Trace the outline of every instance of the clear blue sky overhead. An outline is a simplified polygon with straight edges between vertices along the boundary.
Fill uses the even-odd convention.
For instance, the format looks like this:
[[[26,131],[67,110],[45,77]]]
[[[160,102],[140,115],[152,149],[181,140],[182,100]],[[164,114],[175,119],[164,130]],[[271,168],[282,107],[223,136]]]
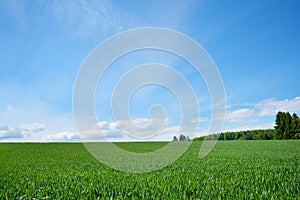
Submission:
[[[300,55],[300,1],[216,1],[212,0],[202,1],[115,1],[11,1],[0,1],[0,141],[79,141],[72,115],[72,99],[73,85],[80,66],[91,50],[106,39],[120,32],[134,28],[157,27],[172,29],[187,35],[203,46],[216,64],[222,77],[226,92],[227,114],[223,130],[267,129],[273,127],[275,114],[278,110],[300,113]],[[99,127],[104,130],[116,140],[129,140],[116,127],[110,112],[110,95],[115,83],[129,68],[148,62],[168,63],[185,76],[196,91],[201,112],[198,136],[206,134],[211,112],[209,95],[202,77],[195,76],[184,61],[176,60],[175,55],[151,50],[130,54],[114,63],[100,83],[96,95],[96,105]],[[168,124],[164,133],[156,140],[170,140],[178,128],[178,101],[167,91],[156,86],[149,86],[135,93],[130,101],[131,118],[138,124],[146,123],[151,105],[159,103],[168,111]],[[120,65],[125,66],[120,70]]]

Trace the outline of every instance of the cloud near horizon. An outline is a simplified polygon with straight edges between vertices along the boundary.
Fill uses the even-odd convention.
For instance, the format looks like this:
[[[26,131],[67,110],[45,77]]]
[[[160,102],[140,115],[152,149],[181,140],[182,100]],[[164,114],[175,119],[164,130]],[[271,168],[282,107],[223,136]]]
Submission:
[[[152,119],[152,121],[148,118],[136,118],[131,120],[120,120],[111,122],[107,121],[100,121],[89,129],[81,132],[80,135],[76,132],[72,131],[63,131],[50,134],[51,133],[45,134],[44,132],[47,125],[37,123],[23,124],[16,127],[8,126],[4,126],[0,127],[0,141],[9,141],[12,139],[23,139],[22,141],[27,138],[31,141],[52,142],[77,141],[146,141],[170,141],[175,134],[177,136],[182,133],[192,137],[192,133],[186,130],[184,125],[173,124],[169,119]],[[273,99],[266,99],[246,108],[232,109],[228,108],[226,115],[223,131],[234,131],[254,129],[264,129],[273,128],[275,115],[279,111],[294,113],[300,113],[300,98],[298,96],[292,99],[279,100]],[[201,126],[195,134],[194,137],[205,135],[209,134],[204,126],[208,126],[209,121],[209,117],[200,117],[192,121],[192,123],[199,122]],[[132,124],[140,128],[144,128],[136,137],[132,137],[121,130],[119,126],[128,131],[132,128]],[[40,133],[38,138],[30,139],[31,133],[36,133],[36,131]],[[152,126],[150,130],[147,126],[152,122]],[[165,121],[166,123],[164,127],[160,127]],[[157,135],[153,132],[160,130]],[[146,138],[143,136],[154,136]]]
[[[278,100],[274,98],[264,100],[257,103],[253,105],[242,108],[236,109],[232,109],[228,108],[225,119],[225,125],[224,130],[227,131],[250,130],[253,129],[266,129],[274,127],[274,123],[275,117],[278,111],[294,113],[299,114],[300,110],[300,97],[298,96],[292,99]]]
[[[228,108],[225,119],[223,131],[236,131],[258,129],[266,129],[273,128],[275,115],[279,111],[294,113],[300,113],[300,97],[296,97],[293,99],[280,100],[272,99],[266,99],[246,108],[232,109]],[[151,121],[149,118],[136,118],[131,121],[129,120],[120,120],[112,122],[105,121],[101,121],[96,124],[90,129],[82,132],[80,137],[85,141],[138,141],[142,140],[157,141],[161,140],[170,141],[175,134],[177,136],[182,133],[190,136],[192,135],[189,131],[184,131],[185,127],[178,125],[172,125],[168,119],[166,126],[162,128],[160,133],[156,136],[146,139],[142,137],[139,139],[131,137],[123,133],[119,126],[121,125],[126,130],[130,130],[131,126],[131,123],[139,127],[147,127]],[[203,128],[202,125],[206,123],[206,126],[209,122],[209,117],[200,117],[191,121],[193,123],[200,123],[201,127],[198,127],[198,131],[195,133],[194,137],[210,134],[211,133],[207,133],[207,129]],[[155,126],[150,129],[145,128],[143,132],[140,132],[140,136],[155,134],[152,132],[159,128]],[[160,126],[164,120],[160,119],[152,119],[154,125]],[[62,138],[61,135],[69,135],[66,133],[64,134],[60,133],[56,137]],[[68,133],[74,136],[74,134]],[[267,117],[267,119],[263,118]]]
[[[77,133],[65,131],[66,132],[60,132],[53,135],[47,135],[42,138],[42,141],[49,142],[55,142],[72,141],[79,141],[79,137]]]
[[[6,139],[19,138],[29,137],[31,133],[36,132],[41,132],[46,128],[45,124],[34,123],[32,124],[23,124],[17,127],[8,126],[4,126],[0,127],[0,140]]]
[[[89,129],[84,131],[80,131],[80,137],[82,141],[138,141],[147,140],[151,141],[160,140],[168,140],[173,137],[171,135],[177,135],[181,127],[177,125],[172,125],[168,124],[168,120],[164,119],[154,119],[150,120],[149,118],[137,118],[132,120],[120,120],[112,122],[104,121],[99,122]],[[133,129],[132,125],[136,126],[140,130],[141,130],[138,134],[134,135],[130,134],[127,132]],[[165,126],[161,127],[162,124],[166,122],[167,120],[167,124]],[[159,131],[156,136],[156,130],[160,130]],[[151,123],[151,128],[149,128]],[[120,125],[122,128],[121,130]]]

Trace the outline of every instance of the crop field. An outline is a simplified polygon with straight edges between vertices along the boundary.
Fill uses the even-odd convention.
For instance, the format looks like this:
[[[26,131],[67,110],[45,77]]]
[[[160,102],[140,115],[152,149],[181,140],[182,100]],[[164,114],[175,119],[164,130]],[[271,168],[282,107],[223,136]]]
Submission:
[[[300,141],[293,140],[285,141],[273,141],[230,141],[218,142],[212,152],[206,157],[202,159],[198,158],[201,142],[194,142],[185,154],[172,164],[163,169],[149,173],[140,174],[126,173],[112,169],[102,164],[89,154],[82,144],[78,143],[0,143],[0,199],[126,199],[300,199]],[[148,152],[162,147],[167,143],[148,143],[118,143],[117,145],[129,151],[138,152]]]

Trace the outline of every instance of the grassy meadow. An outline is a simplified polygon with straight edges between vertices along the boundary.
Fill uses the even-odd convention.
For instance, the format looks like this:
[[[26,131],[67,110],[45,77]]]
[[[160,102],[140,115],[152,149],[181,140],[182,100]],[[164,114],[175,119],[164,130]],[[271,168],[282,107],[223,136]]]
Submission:
[[[78,143],[0,143],[0,199],[127,199],[300,199],[300,140],[274,140],[272,141],[219,141],[209,155],[203,159],[198,158],[201,141],[194,142],[185,154],[175,162],[162,170],[141,174],[126,173],[112,169],[102,164],[89,154],[82,144]],[[167,144],[162,142],[144,143],[118,143],[117,145],[126,150],[136,152],[148,152],[160,148]]]

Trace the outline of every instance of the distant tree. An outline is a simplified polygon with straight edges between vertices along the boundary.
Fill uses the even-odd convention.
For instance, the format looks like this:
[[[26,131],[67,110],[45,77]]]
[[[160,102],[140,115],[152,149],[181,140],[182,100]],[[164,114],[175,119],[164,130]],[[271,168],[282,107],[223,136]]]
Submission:
[[[218,140],[224,140],[224,133],[220,133],[222,134],[219,134],[219,136]]]
[[[300,118],[295,118],[297,119],[293,119],[295,120],[295,125],[296,123],[295,128],[295,133],[300,133]]]
[[[242,139],[245,140],[253,140],[253,136],[251,131],[249,131],[249,132],[244,135],[243,135]]]
[[[235,133],[233,132],[228,132],[224,134],[224,139],[227,140],[234,140],[235,138]]]
[[[284,132],[283,139],[291,139],[293,135],[292,124],[292,117],[289,112],[286,112],[285,115],[285,127]]]
[[[300,126],[299,122],[299,118],[296,113],[293,113],[292,118],[292,128],[293,132],[298,133],[296,132],[300,132],[300,128],[299,124]]]
[[[200,136],[202,137],[197,137],[193,138],[193,141],[202,141],[206,139],[206,136]]]
[[[200,140],[200,141],[205,139],[206,140],[226,140],[225,136],[226,138],[227,136],[227,140],[232,140],[233,137],[235,141],[236,140],[272,140],[275,130],[273,129],[268,129],[264,130],[251,130],[232,132],[225,132],[217,134],[212,134],[207,136],[197,137],[193,139],[195,141]],[[297,136],[297,137],[300,136],[300,132]]]
[[[179,141],[186,141],[187,140],[185,135],[181,134],[179,137]]]
[[[292,132],[292,139],[300,139],[299,137],[300,135],[300,119],[295,112],[294,114],[293,112],[292,118],[292,122],[291,126]]]
[[[270,130],[255,130],[254,133],[256,134],[253,134],[253,139],[256,140],[269,140],[273,139],[273,132],[275,131],[268,129]]]
[[[299,132],[300,132],[300,122],[299,117],[294,112],[292,116],[291,116],[289,112],[283,112],[279,111],[276,116],[274,129],[275,127],[274,138],[277,139],[295,139],[295,135]]]
[[[293,113],[292,118],[294,119],[299,118],[296,113]]]
[[[178,140],[176,136],[174,136],[172,141],[191,141],[191,140],[187,134],[186,136],[182,134],[181,133],[179,137]],[[197,138],[193,139],[194,141],[199,140],[204,140],[205,136],[204,137],[200,139],[201,138]]]
[[[186,141],[187,139],[185,135],[182,135],[183,138],[182,141]]]
[[[238,140],[242,138],[243,137],[243,133],[239,131],[239,133],[238,131],[235,135],[235,140]]]
[[[206,140],[218,140],[219,136],[218,134],[213,134],[206,136]]]
[[[286,125],[285,122],[285,113],[280,111],[279,111],[276,116],[275,123],[274,129],[275,127],[274,138],[277,139],[283,139]]]
[[[175,135],[173,138],[173,141],[178,141],[177,137]]]

